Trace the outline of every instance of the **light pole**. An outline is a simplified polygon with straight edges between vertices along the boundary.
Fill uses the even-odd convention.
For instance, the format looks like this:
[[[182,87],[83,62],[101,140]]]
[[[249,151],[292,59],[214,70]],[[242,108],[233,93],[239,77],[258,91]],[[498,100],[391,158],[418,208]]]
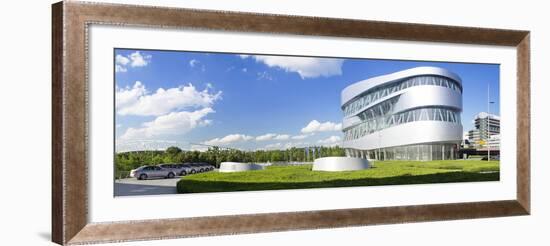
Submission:
[[[490,147],[489,143],[490,139],[490,104],[495,103],[491,101],[490,100],[490,85],[488,82],[487,100],[487,138],[486,142],[487,146],[487,150],[488,156],[487,161],[490,161]]]
[[[380,151],[381,153],[381,133],[379,129],[378,132],[378,160],[381,160]]]

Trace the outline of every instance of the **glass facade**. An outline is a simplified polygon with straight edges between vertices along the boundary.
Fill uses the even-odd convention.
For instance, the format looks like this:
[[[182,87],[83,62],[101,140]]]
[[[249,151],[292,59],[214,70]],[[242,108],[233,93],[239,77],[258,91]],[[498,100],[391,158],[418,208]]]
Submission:
[[[446,143],[438,143],[436,144],[423,144],[404,146],[400,146],[368,150],[358,150],[350,149],[346,150],[348,156],[363,158],[382,160],[416,160],[420,161],[441,160],[450,160],[458,158],[458,144]]]
[[[382,106],[380,106],[380,115],[372,114],[372,117],[367,117],[359,124],[344,130],[344,140],[352,140],[357,139],[383,129],[415,121],[444,121],[456,124],[461,124],[460,112],[452,109],[433,107],[418,108],[395,114],[389,114],[391,109],[387,110],[386,114],[383,114],[384,111]]]
[[[445,160],[456,159],[460,142],[462,141],[461,105],[454,101],[457,93],[462,95],[462,88],[460,82],[446,75],[448,71],[432,70],[426,75],[421,73],[413,76],[400,79],[390,80],[386,83],[367,90],[363,92],[357,90],[361,87],[352,87],[346,88],[347,92],[352,91],[355,96],[342,106],[344,117],[344,144],[347,156],[383,160]],[[417,121],[447,122],[444,124],[436,124],[439,130],[431,132],[430,125],[420,124],[405,126],[396,129],[397,134],[403,134],[404,138],[403,145],[395,145],[396,141],[390,141],[393,146],[382,148],[377,148],[372,146],[386,146],[390,144],[375,144],[362,141],[354,141],[370,135],[385,129]],[[447,95],[449,92],[428,87],[419,90],[396,93],[410,87],[424,85],[445,87],[453,90],[452,95]],[[417,128],[427,132],[415,143],[416,135],[408,136],[406,131],[413,131]],[[432,104],[414,104],[409,101],[426,95]],[[395,107],[402,97],[405,101],[396,109]],[[384,141],[383,137],[374,135],[378,141]],[[424,93],[443,93],[443,95],[433,95]],[[452,132],[439,133],[438,131],[446,131],[447,129]],[[446,95],[450,97],[447,101]]]
[[[459,92],[462,93],[462,89],[459,83],[455,81],[448,78],[438,76],[430,75],[425,76],[420,76],[412,77],[392,83],[391,84],[373,88],[368,90],[364,93],[355,99],[351,101],[343,107],[344,116],[348,116],[353,115],[377,100],[393,93],[410,87],[424,85],[430,85],[447,87]]]

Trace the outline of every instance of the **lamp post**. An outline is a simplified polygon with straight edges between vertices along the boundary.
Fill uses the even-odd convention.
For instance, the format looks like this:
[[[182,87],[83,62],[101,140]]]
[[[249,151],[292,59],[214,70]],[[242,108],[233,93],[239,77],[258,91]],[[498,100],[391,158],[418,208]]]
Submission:
[[[381,160],[380,151],[381,153],[381,133],[379,129],[378,132],[378,160]]]
[[[491,101],[490,100],[490,85],[488,82],[487,100],[487,138],[486,142],[487,146],[487,150],[488,156],[487,161],[490,161],[490,147],[489,143],[490,139],[490,104],[492,104],[495,102]]]

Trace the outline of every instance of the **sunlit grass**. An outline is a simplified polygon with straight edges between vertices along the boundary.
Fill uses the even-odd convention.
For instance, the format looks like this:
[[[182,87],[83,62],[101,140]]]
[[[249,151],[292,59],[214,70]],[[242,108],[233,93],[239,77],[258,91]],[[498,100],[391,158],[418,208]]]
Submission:
[[[264,170],[230,173],[209,172],[185,177],[179,181],[177,187],[179,193],[216,192],[258,190],[293,189],[362,186],[410,184],[437,183],[488,181],[499,181],[499,161],[463,160],[448,160],[446,161],[381,161],[375,162],[372,168],[358,171],[331,172],[319,171],[311,171],[311,165],[285,166],[269,166]]]

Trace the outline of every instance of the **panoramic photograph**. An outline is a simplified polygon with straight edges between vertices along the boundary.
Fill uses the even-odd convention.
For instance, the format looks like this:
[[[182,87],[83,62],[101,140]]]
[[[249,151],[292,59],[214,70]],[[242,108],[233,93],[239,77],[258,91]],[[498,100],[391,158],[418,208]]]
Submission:
[[[247,54],[117,48],[113,51],[114,77],[114,196],[129,196],[300,189],[500,181],[500,176],[500,65],[494,64],[371,59],[363,58],[296,56],[273,54]]]

